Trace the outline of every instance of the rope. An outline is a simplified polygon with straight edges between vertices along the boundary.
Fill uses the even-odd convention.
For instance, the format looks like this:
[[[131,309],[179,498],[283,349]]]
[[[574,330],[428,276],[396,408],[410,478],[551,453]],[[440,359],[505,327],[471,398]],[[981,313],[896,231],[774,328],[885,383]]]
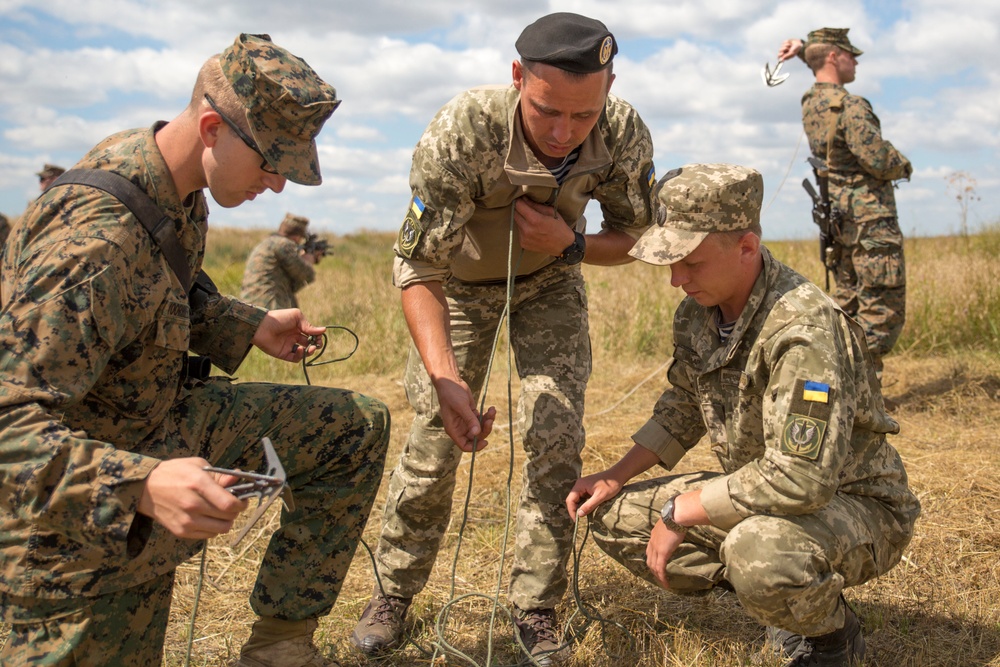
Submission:
[[[765,214],[777,197],[786,181],[789,174],[793,166],[801,145],[804,132],[799,134],[798,141],[794,152],[783,177],[773,195],[771,199],[761,212],[761,217]]]

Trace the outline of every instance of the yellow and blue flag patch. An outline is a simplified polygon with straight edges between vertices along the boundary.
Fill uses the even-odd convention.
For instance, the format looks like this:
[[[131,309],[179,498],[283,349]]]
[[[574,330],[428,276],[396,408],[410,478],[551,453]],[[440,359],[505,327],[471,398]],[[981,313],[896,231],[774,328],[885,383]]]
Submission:
[[[425,205],[418,195],[414,195],[408,208],[397,239],[398,250],[403,257],[412,258],[413,253],[424,233],[424,228],[420,221],[425,209]]]
[[[829,402],[830,386],[827,384],[814,381],[806,381],[803,386],[802,399],[806,401],[822,403],[825,404]]]

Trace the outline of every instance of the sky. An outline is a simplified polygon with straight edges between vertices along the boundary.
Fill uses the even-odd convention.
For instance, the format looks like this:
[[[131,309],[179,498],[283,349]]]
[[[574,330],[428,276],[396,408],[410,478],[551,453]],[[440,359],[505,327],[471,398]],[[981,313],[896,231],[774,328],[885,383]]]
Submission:
[[[337,234],[398,230],[409,201],[408,174],[413,146],[436,111],[458,92],[478,85],[510,82],[515,40],[525,25],[553,11],[572,11],[603,20],[619,42],[612,93],[632,103],[651,130],[658,173],[692,162],[728,162],[758,168],[765,180],[763,223],[765,239],[801,239],[816,235],[802,179],[811,176],[799,100],[814,78],[798,58],[783,65],[789,79],[773,89],[764,85],[760,72],[766,62],[774,67],[780,42],[820,27],[849,27],[851,41],[863,51],[850,92],[869,98],[882,123],[883,136],[913,161],[914,177],[896,190],[901,230],[909,236],[936,236],[962,231],[963,213],[954,185],[968,186],[964,222],[971,231],[1000,219],[1000,13],[997,0],[965,0],[960,6],[939,0],[712,0],[505,0],[362,0],[205,1],[185,0],[0,0],[0,212],[17,216],[38,193],[37,172],[45,162],[70,167],[97,142],[114,132],[176,117],[186,105],[200,64],[232,43],[239,32],[268,33],[275,42],[305,59],[338,93],[343,102],[318,138],[323,184],[314,188],[289,183],[281,195],[269,192],[237,208],[224,209],[211,202],[210,226],[275,229],[286,211],[311,218],[311,229]],[[589,231],[596,231],[601,211],[588,208]]]

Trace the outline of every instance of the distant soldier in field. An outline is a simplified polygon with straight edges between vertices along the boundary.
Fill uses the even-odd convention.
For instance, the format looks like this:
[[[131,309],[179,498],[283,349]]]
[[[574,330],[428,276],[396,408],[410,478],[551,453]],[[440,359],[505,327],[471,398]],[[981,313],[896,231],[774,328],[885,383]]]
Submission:
[[[315,280],[315,266],[324,256],[322,251],[304,249],[302,245],[307,237],[308,218],[287,213],[280,225],[278,232],[267,237],[253,249],[247,261],[242,284],[241,299],[268,310],[299,307],[295,293]]]
[[[812,154],[826,165],[826,173],[817,173],[818,177],[828,179],[830,205],[840,214],[840,228],[836,238],[839,256],[835,256],[835,298],[845,311],[861,323],[880,378],[883,366],[882,359],[895,345],[905,322],[905,269],[902,234],[898,223],[893,181],[911,177],[911,162],[882,137],[880,123],[868,100],[848,93],[844,85],[855,80],[857,57],[863,53],[849,42],[847,29],[823,28],[809,33],[807,40],[785,40],[777,57],[783,61],[799,55],[815,74],[815,83],[802,97],[803,122]]]
[[[572,549],[573,526],[564,513],[563,500],[579,474],[585,438],[583,424],[585,389],[592,369],[587,306],[581,262],[610,265],[629,262],[627,252],[650,223],[650,187],[655,178],[650,133],[633,106],[609,93],[613,80],[612,59],[617,50],[613,35],[602,22],[572,13],[555,13],[525,27],[515,46],[521,58],[512,63],[513,85],[476,88],[460,94],[437,113],[415,148],[410,177],[412,196],[395,248],[393,282],[401,291],[403,310],[413,340],[405,377],[407,395],[416,413],[402,457],[390,480],[383,526],[375,557],[381,583],[351,636],[355,646],[369,655],[400,644],[406,611],[428,580],[449,521],[457,469],[463,454],[485,444],[496,410],[479,411],[477,401],[493,349],[494,333],[504,316],[509,270],[515,286],[510,309],[511,342],[522,382],[517,412],[526,458],[514,543],[509,599],[515,608],[517,630],[536,662],[547,665],[570,656],[561,648],[556,609],[568,585],[566,566]],[[584,210],[595,199],[604,215],[599,233],[587,233]]]
[[[268,311],[220,294],[201,272],[208,224],[205,188],[221,207],[236,207],[267,191],[281,192],[289,180],[305,185],[321,184],[315,138],[339,103],[335,90],[304,62],[263,35],[240,34],[228,48],[204,61],[185,109],[172,120],[114,134],[97,145],[32,204],[12,230],[0,268],[0,531],[0,620],[12,626],[0,656],[3,667],[49,665],[61,667],[144,666],[161,664],[176,567],[203,548],[206,540],[228,532],[249,503],[230,486],[246,480],[214,469],[258,471],[264,459],[263,436],[271,439],[295,497],[267,544],[248,603],[257,616],[236,667],[318,667],[330,664],[312,642],[315,629],[337,599],[380,482],[389,434],[389,411],[380,401],[349,390],[313,386],[234,382],[230,377],[192,374],[189,350],[208,357],[216,367],[233,374],[253,346],[278,359],[295,363],[317,347],[312,341],[325,330],[310,324],[298,309]],[[117,197],[97,186],[75,183],[77,175],[124,185]],[[136,217],[126,205],[137,192],[140,203],[149,198],[155,216]]]
[[[788,667],[843,667],[859,663],[866,649],[857,617],[841,592],[885,573],[897,564],[912,536],[920,505],[909,488],[901,458],[885,437],[900,428],[885,412],[880,386],[860,328],[822,290],[776,260],[759,241],[763,180],[757,171],[731,164],[690,165],[666,174],[657,195],[659,223],[641,237],[630,254],[650,264],[669,265],[671,284],[688,294],[674,313],[673,356],[667,375],[669,386],[655,403],[650,420],[632,436],[633,448],[612,468],[579,479],[565,501],[571,518],[592,514],[591,527],[599,546],[638,577],[682,594],[723,586],[733,589],[747,612],[767,626],[774,649],[790,660]],[[625,484],[656,465],[672,470],[706,435],[723,472],[696,472]]]
[[[40,171],[35,174],[39,177],[39,188],[41,192],[44,192],[55,179],[65,172],[65,169],[56,165],[46,163]]]
[[[2,250],[3,248],[10,230],[11,224],[9,218],[4,214],[0,213],[0,254],[2,254]]]

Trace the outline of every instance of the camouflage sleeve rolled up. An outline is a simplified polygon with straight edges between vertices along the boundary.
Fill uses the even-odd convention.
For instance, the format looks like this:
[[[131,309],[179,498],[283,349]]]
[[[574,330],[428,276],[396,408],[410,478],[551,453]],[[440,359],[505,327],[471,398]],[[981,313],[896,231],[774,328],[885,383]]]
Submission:
[[[903,155],[888,141],[882,138],[880,123],[867,99],[849,94],[844,100],[844,107],[840,120],[840,127],[848,149],[863,170],[877,179],[888,181],[909,177],[912,172],[912,166],[909,160]]]
[[[608,124],[604,127],[606,143],[612,155],[612,167],[607,178],[598,185],[593,196],[600,203],[603,216],[602,228],[622,231],[637,240],[652,222],[650,191],[656,180],[653,158],[653,145],[649,130],[635,109],[629,104],[613,96],[609,96],[607,111]]]

